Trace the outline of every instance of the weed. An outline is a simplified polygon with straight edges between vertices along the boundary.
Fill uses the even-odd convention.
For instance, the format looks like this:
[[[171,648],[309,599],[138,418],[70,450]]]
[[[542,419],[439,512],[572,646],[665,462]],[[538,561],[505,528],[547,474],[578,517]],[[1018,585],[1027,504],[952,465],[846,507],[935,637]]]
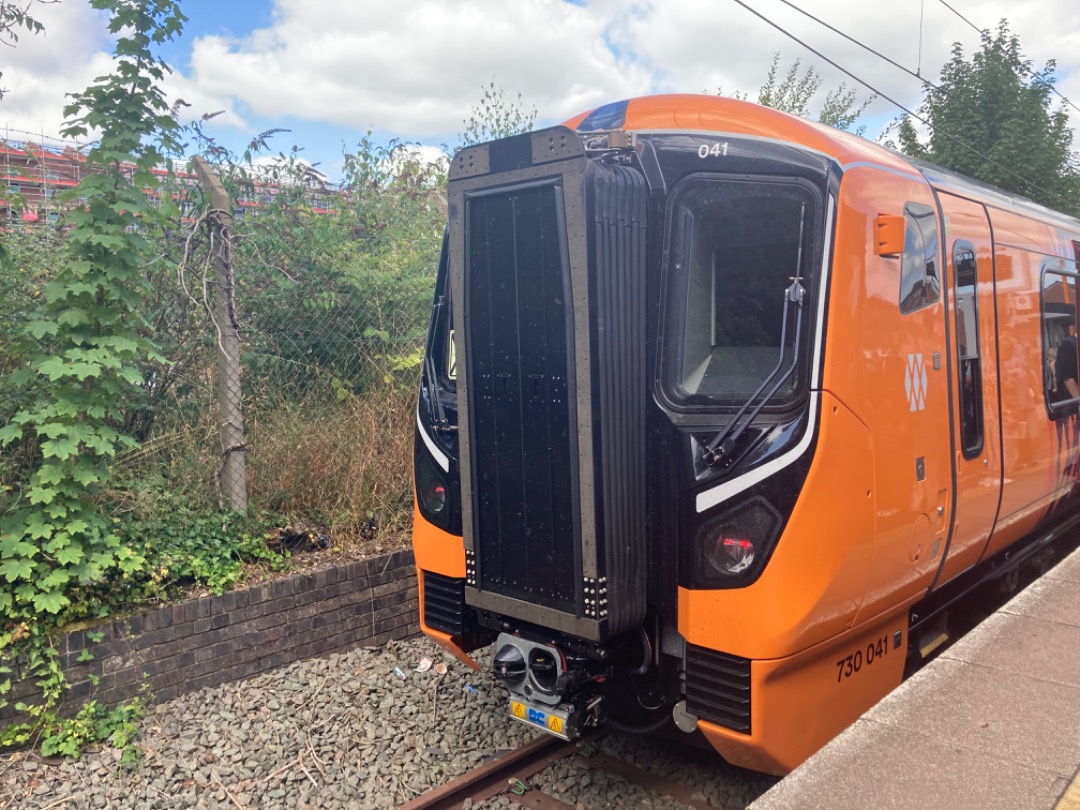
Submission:
[[[139,729],[139,724],[146,712],[145,702],[139,697],[111,709],[94,700],[87,702],[74,717],[68,718],[49,717],[44,724],[41,739],[41,754],[46,757],[59,755],[76,758],[89,746],[106,742],[122,750],[121,765],[133,766],[141,760],[141,751],[135,744]]]

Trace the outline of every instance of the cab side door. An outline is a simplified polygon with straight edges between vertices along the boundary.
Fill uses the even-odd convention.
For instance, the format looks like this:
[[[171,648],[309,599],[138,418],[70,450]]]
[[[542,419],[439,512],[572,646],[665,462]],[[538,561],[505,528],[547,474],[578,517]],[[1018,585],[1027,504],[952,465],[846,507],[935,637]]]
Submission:
[[[945,225],[944,244],[949,289],[950,355],[952,387],[952,456],[955,479],[954,510],[935,585],[943,584],[977,563],[994,526],[998,512],[1002,483],[999,382],[997,357],[994,258],[992,231],[984,205],[949,193],[938,192]]]

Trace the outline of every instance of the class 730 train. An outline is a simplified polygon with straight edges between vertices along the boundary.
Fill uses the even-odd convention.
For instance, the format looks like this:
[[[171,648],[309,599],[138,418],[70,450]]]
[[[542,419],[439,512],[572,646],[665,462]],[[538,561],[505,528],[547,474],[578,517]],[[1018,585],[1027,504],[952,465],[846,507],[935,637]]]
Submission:
[[[414,546],[423,632],[471,666],[487,668],[506,691],[508,717],[571,740],[593,726],[696,736],[736,765],[778,774],[790,771],[901,682],[908,658],[925,655],[944,638],[946,610],[974,585],[1009,574],[1075,523],[1077,261],[1080,256],[1080,221],[826,126],[741,101],[700,95],[668,95],[607,104],[558,126],[464,148],[451,161],[448,187],[449,219],[437,279],[416,417]],[[478,662],[468,653],[491,645]]]

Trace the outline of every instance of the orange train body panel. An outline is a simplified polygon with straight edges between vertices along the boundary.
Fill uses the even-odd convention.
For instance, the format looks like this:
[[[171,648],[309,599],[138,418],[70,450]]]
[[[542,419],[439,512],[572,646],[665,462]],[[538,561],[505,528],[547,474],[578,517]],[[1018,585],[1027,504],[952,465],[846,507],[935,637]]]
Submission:
[[[940,581],[946,582],[974,566],[982,556],[994,526],[1002,487],[1002,452],[1000,430],[984,431],[982,451],[969,458],[962,448],[954,450],[954,461],[957,477],[952,536],[940,574]],[[978,351],[983,358],[995,358],[997,354],[998,333],[994,295],[994,256],[988,214],[984,205],[952,194],[940,194],[943,214],[948,218],[951,243],[946,246],[949,278],[956,279],[957,251],[948,249],[964,242],[974,251],[976,269],[977,327]],[[984,390],[984,422],[988,425],[999,425],[1001,420],[1000,381],[996,363],[984,363],[981,379]],[[955,295],[950,304],[950,316],[957,325],[958,343],[961,326],[971,314],[971,301],[957,302]],[[961,403],[957,402],[953,410],[953,431],[958,436],[962,434]],[[965,376],[957,357],[951,367],[955,379],[964,385]]]
[[[827,127],[744,102],[695,94],[631,99],[584,113],[540,134],[471,148],[455,158],[450,187],[450,228],[436,297],[418,423],[417,482],[442,497],[454,492],[453,519],[416,502],[414,537],[424,632],[472,666],[471,649],[496,640],[495,676],[537,711],[591,712],[585,722],[600,722],[599,697],[620,708],[604,685],[623,680],[677,716],[697,707],[696,727],[719,753],[734,764],[774,773],[791,770],[901,681],[905,658],[948,594],[1006,570],[1002,562],[1021,559],[1078,518],[1077,420],[1048,404],[1059,395],[1053,357],[1075,319],[1080,222]],[[605,540],[598,513],[619,502],[600,496],[633,460],[628,455],[574,491],[574,508],[595,531],[547,576],[585,574],[575,596],[510,565],[501,579],[483,580],[485,558],[482,529],[538,509],[529,493],[504,515],[497,506],[516,482],[497,454],[465,481],[474,442],[493,441],[503,454],[517,452],[505,409],[489,435],[471,423],[488,401],[468,398],[448,369],[468,360],[473,317],[460,298],[506,287],[472,287],[484,259],[462,249],[472,199],[495,200],[509,188],[533,189],[556,177],[571,219],[604,204],[600,190],[573,203],[574,188],[613,165],[632,167],[649,181],[647,286],[645,345],[627,349],[648,356],[645,429],[648,557],[625,556],[608,575],[639,565],[640,582],[590,577],[589,557]],[[713,408],[672,393],[669,352],[689,368],[691,324],[712,318],[711,352],[722,355],[723,263],[761,228],[761,246],[736,254],[750,264],[785,239],[779,206],[774,232],[739,209],[764,204],[751,196],[729,207],[720,194],[702,210],[688,208],[709,183],[739,195],[759,184],[801,201],[798,265],[776,276],[788,284],[784,320],[799,284],[808,298],[805,357],[800,420],[785,423],[782,406],[751,417],[764,425],[754,448],[776,441],[781,450],[757,463],[736,455],[730,473],[717,474],[725,427],[751,408]],[[582,348],[616,321],[589,308],[570,311],[558,297],[494,352],[529,339],[555,311],[568,320],[570,376],[605,362]],[[423,608],[425,571],[460,588],[461,625],[431,627]],[[611,601],[632,599],[648,596],[640,627],[604,635]],[[549,558],[558,538],[500,535],[511,561]],[[719,549],[751,549],[729,583],[708,577],[712,531]],[[558,394],[548,400],[581,414],[603,434],[604,404]],[[689,278],[713,230],[727,234],[712,253],[712,291]],[[760,552],[739,510],[759,503],[755,519],[783,518]],[[592,269],[601,242],[578,254],[571,239],[564,279]],[[451,406],[450,425],[468,407],[468,429],[451,439],[439,438],[443,392]],[[738,294],[763,296],[741,310],[767,309],[781,288],[746,284]],[[550,474],[578,483],[594,474],[581,460]],[[528,231],[521,212],[539,203],[514,196],[515,240]],[[547,406],[522,424],[522,434],[554,424]],[[520,388],[535,395],[547,378],[534,368]],[[549,695],[537,674],[553,668],[561,677]],[[579,130],[582,148],[569,144],[555,165],[550,145],[572,141]],[[706,219],[713,210],[729,211],[738,229]],[[607,131],[632,132],[636,139],[607,146]],[[478,373],[512,381],[517,371],[479,368]],[[694,309],[694,295],[711,296],[713,312]],[[594,276],[589,285],[568,297],[600,295]],[[635,252],[627,249],[613,266],[623,273]],[[597,317],[592,335],[572,318]],[[498,268],[533,260],[519,253]],[[771,272],[773,256],[750,273]],[[776,323],[750,319],[764,334]],[[522,414],[542,397],[516,403]],[[618,542],[596,558],[621,554]],[[554,344],[549,331],[534,351]],[[456,289],[452,308],[438,303]],[[885,224],[890,244],[876,243]]]
[[[780,538],[773,561],[758,580],[747,588],[715,590],[680,589],[678,603],[678,629],[687,642],[755,660],[785,658],[791,651],[810,647],[846,632],[853,624],[862,602],[873,559],[874,497],[873,443],[870,432],[836,399],[826,394],[822,403],[822,443],[825,449],[816,457],[806,485],[806,496],[799,500],[786,532]],[[845,504],[845,509],[836,509],[837,502]]]
[[[789,657],[754,662],[751,672],[751,691],[769,696],[768,705],[755,705],[752,716],[752,731],[748,736],[705,721],[700,724],[705,738],[726,760],[738,766],[775,774],[784,774],[798,766],[814,750],[859,718],[865,705],[871,705],[900,682],[905,662],[906,620],[902,613],[866,622],[851,630]]]
[[[479,670],[479,664],[462,648],[460,639],[455,639],[449,634],[430,627],[425,623],[425,585],[423,575],[424,570],[450,577],[463,577],[465,572],[465,558],[462,537],[450,534],[427,522],[414,502],[413,535],[414,556],[419,578],[419,611],[422,631],[438,644],[472,669]]]
[[[418,569],[430,571],[449,577],[461,578],[465,576],[465,555],[462,536],[449,533],[426,521],[420,512],[414,497],[413,539],[414,559]]]

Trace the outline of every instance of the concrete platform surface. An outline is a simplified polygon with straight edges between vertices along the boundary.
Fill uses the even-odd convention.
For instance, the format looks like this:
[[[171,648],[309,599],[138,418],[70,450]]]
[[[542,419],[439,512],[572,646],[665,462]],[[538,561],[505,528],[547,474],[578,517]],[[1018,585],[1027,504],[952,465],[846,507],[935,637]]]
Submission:
[[[904,683],[808,761],[749,806],[753,810],[877,808],[959,810],[1080,810],[1080,549],[1011,600],[1005,606]]]

